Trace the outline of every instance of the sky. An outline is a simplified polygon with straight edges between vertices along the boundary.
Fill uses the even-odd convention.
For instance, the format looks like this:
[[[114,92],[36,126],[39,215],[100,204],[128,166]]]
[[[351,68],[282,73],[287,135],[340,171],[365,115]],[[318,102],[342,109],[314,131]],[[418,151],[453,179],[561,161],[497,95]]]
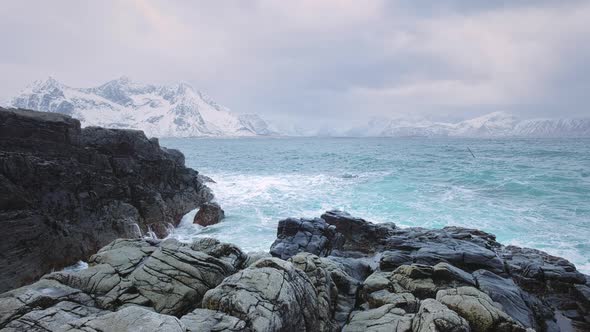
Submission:
[[[314,0],[288,1],[253,0],[245,1],[108,0],[98,1],[56,0],[52,1],[0,0],[0,100],[12,97],[33,81],[51,76],[69,86],[88,88],[125,75],[138,82],[158,84],[185,82],[206,93],[219,103],[238,113],[256,113],[275,123],[324,126],[363,123],[370,117],[423,118],[439,121],[457,121],[495,111],[507,111],[523,118],[590,116],[590,1],[514,1],[434,0],[390,1]]]

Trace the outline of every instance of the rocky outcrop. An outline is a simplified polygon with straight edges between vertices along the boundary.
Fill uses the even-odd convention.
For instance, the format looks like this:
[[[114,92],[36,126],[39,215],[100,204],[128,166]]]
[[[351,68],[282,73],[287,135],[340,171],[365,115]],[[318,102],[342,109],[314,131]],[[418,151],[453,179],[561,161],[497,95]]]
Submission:
[[[212,199],[211,191],[199,180],[197,172],[184,166],[184,158],[180,152],[160,148],[157,139],[149,139],[140,131],[107,129],[95,127],[81,129],[79,121],[63,115],[22,110],[0,108],[0,226],[5,236],[0,244],[0,292],[34,281],[51,270],[58,269],[88,257],[116,238],[135,238],[149,232],[164,236],[169,228],[177,224],[185,213]]]
[[[305,252],[325,256],[329,255],[334,247],[338,247],[342,239],[341,235],[337,234],[335,227],[328,224],[322,219],[303,219],[290,218],[279,221],[277,231],[277,238],[271,246],[270,251],[271,255],[283,259],[287,259],[295,255],[300,252]]]
[[[263,253],[246,254],[233,245],[206,238],[183,244],[175,240],[128,239],[114,241],[89,258],[89,268],[78,272],[57,272],[49,274],[36,283],[0,295],[0,330],[69,331],[137,330],[204,331],[398,331],[416,332],[437,331],[459,332],[498,331],[522,332],[543,331],[588,331],[590,306],[588,299],[589,282],[568,261],[537,251],[514,247],[505,247],[495,241],[492,235],[471,229],[447,228],[441,230],[399,229],[391,225],[377,226],[341,213],[329,213],[342,218],[332,224],[322,219],[294,219],[281,225],[280,237],[273,246],[273,255],[288,255],[286,260]],[[471,249],[460,257],[453,251]],[[527,253],[531,253],[531,262],[525,259]],[[373,243],[368,234],[377,235]],[[348,219],[355,225],[345,226]]]
[[[299,331],[316,331],[319,325],[319,304],[317,294],[311,281],[304,272],[294,267],[291,263],[275,258],[262,259],[245,269],[225,279],[220,285],[206,293],[203,299],[203,307],[213,310],[217,310],[245,321],[248,328],[257,331],[291,331],[295,328]]]
[[[301,252],[309,252],[333,260],[349,261],[353,259],[367,263],[374,271],[370,276],[362,278],[355,309],[344,327],[374,330],[367,321],[376,320],[375,331],[384,320],[396,325],[398,329],[405,329],[404,316],[415,315],[413,329],[422,331],[428,327],[446,331],[481,330],[523,330],[528,328],[543,331],[590,330],[589,286],[586,277],[575,269],[574,265],[562,258],[552,256],[538,250],[500,245],[492,234],[474,229],[447,227],[438,230],[419,228],[398,228],[393,224],[374,224],[339,211],[326,212],[320,219],[290,219],[280,222],[276,240],[271,249],[271,255],[287,259]],[[477,314],[473,314],[475,302],[481,303]],[[421,305],[428,301],[428,306]]]
[[[201,205],[196,215],[195,215],[193,223],[202,226],[208,226],[213,225],[218,223],[225,218],[225,214],[218,203],[212,202],[208,202]]]

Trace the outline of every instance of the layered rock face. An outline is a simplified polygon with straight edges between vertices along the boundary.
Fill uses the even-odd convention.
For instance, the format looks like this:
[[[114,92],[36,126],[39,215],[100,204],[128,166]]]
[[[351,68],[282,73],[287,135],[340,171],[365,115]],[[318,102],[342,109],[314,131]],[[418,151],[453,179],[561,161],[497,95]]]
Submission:
[[[137,238],[150,231],[163,237],[169,228],[177,224],[185,213],[212,199],[211,191],[199,180],[197,172],[184,166],[184,157],[180,152],[161,148],[156,139],[149,139],[140,131],[107,129],[95,127],[81,129],[79,121],[64,115],[0,108],[0,225],[3,236],[0,247],[0,292],[34,281],[48,272],[87,258],[116,238]]]

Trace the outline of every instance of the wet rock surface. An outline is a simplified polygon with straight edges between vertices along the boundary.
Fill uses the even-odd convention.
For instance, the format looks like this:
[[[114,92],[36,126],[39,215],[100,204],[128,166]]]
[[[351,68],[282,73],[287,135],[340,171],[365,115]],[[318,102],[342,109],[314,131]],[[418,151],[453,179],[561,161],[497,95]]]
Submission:
[[[159,331],[444,331],[455,332],[478,331],[590,331],[588,279],[565,260],[536,250],[500,245],[491,234],[475,230],[452,227],[436,230],[418,228],[398,229],[393,224],[376,225],[340,212],[329,212],[326,219],[287,219],[279,223],[278,236],[269,254],[260,252],[246,254],[234,245],[206,238],[183,244],[175,240],[118,239],[105,246],[89,259],[89,268],[78,272],[54,272],[34,283],[0,295],[0,330],[65,331]]]
[[[50,271],[84,260],[116,238],[135,238],[150,231],[159,236],[165,236],[169,228],[176,225],[185,213],[212,199],[211,192],[198,177],[198,172],[184,166],[184,158],[179,151],[159,148],[158,139],[149,139],[140,131],[107,129],[95,127],[81,128],[78,120],[59,114],[0,108],[0,227],[6,236],[0,245],[0,291],[5,291],[33,281]]]
[[[201,205],[196,215],[195,215],[193,223],[203,226],[208,226],[216,224],[220,222],[225,218],[225,214],[218,203],[212,202],[208,202]]]

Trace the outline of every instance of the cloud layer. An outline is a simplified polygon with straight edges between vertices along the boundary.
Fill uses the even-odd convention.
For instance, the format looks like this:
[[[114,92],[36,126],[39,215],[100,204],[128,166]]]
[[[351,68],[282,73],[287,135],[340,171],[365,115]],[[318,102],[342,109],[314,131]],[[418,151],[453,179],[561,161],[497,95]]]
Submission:
[[[434,119],[456,120],[498,110],[510,111],[525,117],[588,116],[590,75],[590,4],[586,1],[444,1],[355,1],[349,0],[259,1],[149,1],[145,0],[85,2],[65,1],[15,1],[4,4],[0,10],[0,37],[3,47],[0,57],[0,99],[12,96],[31,81],[51,75],[71,86],[91,86],[122,75],[144,82],[163,83],[185,81],[213,96],[216,100],[238,112],[255,112],[278,122],[323,126],[351,125],[372,116],[411,117],[422,116]]]

